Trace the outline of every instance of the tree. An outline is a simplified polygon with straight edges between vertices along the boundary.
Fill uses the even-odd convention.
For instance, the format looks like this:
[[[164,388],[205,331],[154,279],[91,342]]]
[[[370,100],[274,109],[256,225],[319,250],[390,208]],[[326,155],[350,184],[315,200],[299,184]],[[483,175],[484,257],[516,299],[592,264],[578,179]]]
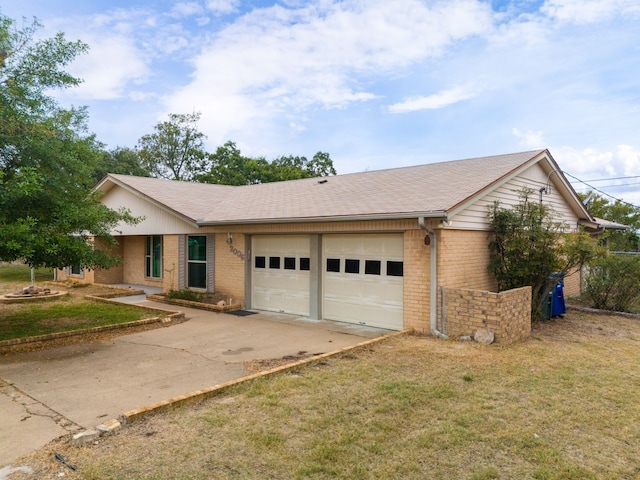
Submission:
[[[11,19],[0,15],[0,261],[23,260],[31,266],[61,267],[75,265],[91,268],[113,266],[117,259],[94,249],[89,240],[94,235],[108,242],[113,240],[109,233],[119,221],[135,221],[127,212],[115,212],[100,203],[96,195],[91,193],[90,167],[94,164],[99,147],[93,136],[86,133],[86,109],[63,109],[47,94],[50,89],[73,87],[81,81],[66,72],[63,68],[88,47],[80,41],[68,42],[61,32],[49,39],[34,41],[34,34],[41,27],[37,21],[19,30]]]
[[[282,156],[270,162],[261,157],[255,158],[243,156],[234,142],[228,141],[222,146],[217,148],[216,152],[209,155],[209,171],[195,177],[196,180],[206,183],[212,183],[232,185],[248,185],[331,175],[335,175],[336,171],[328,153],[319,152],[309,161],[306,157],[292,156]]]
[[[609,249],[613,251],[639,251],[639,239],[638,232],[640,229],[640,207],[618,200],[612,200],[594,192],[580,193],[579,195],[582,201],[587,203],[587,208],[592,216],[614,222],[629,226],[629,230],[622,231],[618,230],[614,231],[606,231],[599,237],[602,243],[608,245]]]
[[[554,286],[554,281],[550,279],[550,274],[555,273],[566,275],[596,256],[597,252],[595,241],[585,233],[565,233],[565,226],[554,219],[554,213],[548,206],[528,199],[534,192],[530,190],[522,190],[520,202],[512,208],[503,208],[498,201],[490,207],[488,213],[491,231],[489,270],[496,279],[500,291],[527,286],[532,286],[532,312],[534,316],[540,316],[546,296]]]
[[[207,156],[204,147],[205,135],[198,130],[197,123],[200,118],[200,112],[190,114],[170,114],[168,121],[160,122],[154,127],[155,133],[143,136],[138,142],[137,147],[142,166],[151,176],[175,180],[192,180],[198,175],[207,170]]]
[[[151,174],[142,167],[138,154],[135,150],[125,147],[118,147],[109,151],[102,151],[99,156],[92,170],[91,175],[93,182],[96,183],[109,173],[130,175],[147,177]]]

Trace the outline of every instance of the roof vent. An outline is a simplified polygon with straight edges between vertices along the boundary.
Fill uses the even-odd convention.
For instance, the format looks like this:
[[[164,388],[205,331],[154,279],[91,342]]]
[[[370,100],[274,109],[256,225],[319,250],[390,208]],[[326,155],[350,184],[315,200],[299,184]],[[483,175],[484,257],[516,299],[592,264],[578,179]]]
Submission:
[[[317,183],[320,184],[324,184],[328,182],[328,179],[321,179],[320,181],[319,179]]]

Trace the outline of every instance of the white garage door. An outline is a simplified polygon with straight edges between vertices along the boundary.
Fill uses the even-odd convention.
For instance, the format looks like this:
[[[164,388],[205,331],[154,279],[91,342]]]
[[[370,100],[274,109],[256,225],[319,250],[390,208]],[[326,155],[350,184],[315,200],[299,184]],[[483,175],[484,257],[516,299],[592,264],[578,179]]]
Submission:
[[[403,235],[395,234],[383,235],[324,235],[323,243],[324,318],[397,330],[403,329]]]
[[[309,316],[310,278],[309,272],[310,240],[308,236],[295,236],[254,236],[252,242],[253,261],[252,270],[252,307],[258,309]]]

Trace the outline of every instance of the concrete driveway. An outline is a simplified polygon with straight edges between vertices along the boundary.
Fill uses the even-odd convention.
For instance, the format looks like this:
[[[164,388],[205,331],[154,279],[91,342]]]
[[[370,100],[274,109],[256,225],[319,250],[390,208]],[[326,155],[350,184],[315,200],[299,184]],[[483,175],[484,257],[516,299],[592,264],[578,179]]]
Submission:
[[[189,320],[184,323],[98,342],[56,347],[35,352],[17,353],[0,358],[0,468],[13,462],[17,457],[28,453],[65,434],[94,428],[107,420],[119,418],[124,412],[242,377],[250,373],[242,362],[258,359],[277,359],[287,356],[325,353],[357,344],[371,338],[386,335],[389,331],[332,322],[310,320],[284,315],[264,313],[241,317],[198,310],[180,308]],[[147,301],[144,297],[128,297],[125,302],[170,309],[170,306]]]

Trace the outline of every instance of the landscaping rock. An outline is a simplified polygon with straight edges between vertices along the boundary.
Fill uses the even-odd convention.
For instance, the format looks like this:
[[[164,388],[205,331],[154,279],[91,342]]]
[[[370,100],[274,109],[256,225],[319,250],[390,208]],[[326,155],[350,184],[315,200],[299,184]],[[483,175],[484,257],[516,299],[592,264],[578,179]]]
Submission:
[[[476,342],[484,344],[490,344],[494,342],[495,338],[494,332],[488,328],[484,327],[476,330],[473,337]]]
[[[97,430],[87,430],[73,435],[72,439],[75,444],[80,445],[84,445],[95,442],[100,436],[100,432]]]
[[[121,424],[117,419],[112,419],[97,426],[96,429],[101,435],[105,435],[110,434],[121,428]]]

